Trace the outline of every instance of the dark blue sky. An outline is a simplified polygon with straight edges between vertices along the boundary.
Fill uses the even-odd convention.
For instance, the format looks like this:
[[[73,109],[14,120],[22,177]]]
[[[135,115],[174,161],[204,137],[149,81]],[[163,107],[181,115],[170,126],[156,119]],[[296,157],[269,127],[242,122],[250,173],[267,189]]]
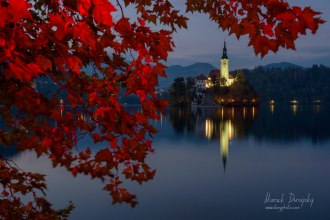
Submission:
[[[183,65],[187,65],[199,62],[206,62],[218,66],[222,51],[223,41],[227,40],[228,53],[230,61],[230,69],[246,67],[251,67],[274,62],[290,62],[304,66],[310,66],[313,64],[324,64],[330,67],[330,4],[329,0],[290,0],[289,3],[301,6],[311,6],[315,10],[324,13],[320,16],[328,22],[322,25],[316,35],[313,35],[309,32],[307,36],[300,36],[296,43],[296,51],[281,49],[277,54],[271,53],[264,58],[256,57],[252,48],[247,46],[248,42],[247,38],[242,38],[238,41],[235,36],[228,36],[228,33],[218,29],[216,24],[209,20],[207,16],[200,14],[187,14],[190,19],[188,30],[179,30],[174,37],[176,45],[175,51],[170,54],[168,65],[178,64]],[[184,0],[177,4],[180,8],[184,8]],[[176,3],[180,1],[172,1]]]

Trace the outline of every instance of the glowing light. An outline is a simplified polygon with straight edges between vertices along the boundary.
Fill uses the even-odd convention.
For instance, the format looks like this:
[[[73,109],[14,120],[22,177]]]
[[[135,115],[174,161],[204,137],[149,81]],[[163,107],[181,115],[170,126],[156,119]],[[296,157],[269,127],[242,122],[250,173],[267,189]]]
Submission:
[[[271,113],[273,114],[274,112],[275,106],[274,108],[275,102],[274,100],[271,100],[269,101]]]
[[[243,119],[247,118],[246,117],[246,108],[244,106],[243,111]]]
[[[292,111],[294,115],[296,115],[298,107],[295,103],[294,105],[291,106]]]
[[[222,159],[224,164],[224,168],[225,168],[229,150],[229,139],[228,122],[221,122],[220,125],[220,150]]]
[[[297,113],[298,106],[296,105],[300,102],[299,101],[295,99],[291,101],[292,106],[291,107],[292,111],[294,115]]]
[[[64,108],[63,102],[64,103],[63,99],[61,99],[59,100],[60,106],[60,112],[61,118],[63,116]]]
[[[211,139],[213,130],[213,124],[211,120],[207,119],[206,118],[205,125],[205,136],[207,139]]]
[[[252,116],[254,120],[255,117],[255,107],[253,107],[252,110]]]
[[[231,120],[229,120],[228,123],[228,139],[231,140],[232,140],[233,136],[233,128]]]
[[[298,104],[300,102],[295,99],[290,102],[293,104]]]
[[[221,126],[221,123],[220,125],[220,152],[222,159],[224,167],[224,169],[225,169],[228,156],[229,150],[229,142],[227,134],[225,127],[226,126]]]
[[[275,106],[273,105],[270,106],[271,112],[273,114],[274,114],[274,110]]]

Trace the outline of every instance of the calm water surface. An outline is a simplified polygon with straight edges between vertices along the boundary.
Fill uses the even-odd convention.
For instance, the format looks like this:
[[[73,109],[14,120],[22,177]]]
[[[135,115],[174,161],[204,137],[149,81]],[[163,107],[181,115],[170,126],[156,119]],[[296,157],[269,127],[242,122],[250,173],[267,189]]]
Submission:
[[[25,170],[37,171],[47,173],[48,199],[58,207],[62,207],[70,200],[77,206],[70,219],[107,219],[122,220],[126,219],[145,220],[172,220],[181,219],[185,220],[258,219],[306,219],[317,220],[330,219],[330,114],[330,109],[326,106],[275,105],[256,108],[203,108],[188,110],[171,109],[167,111],[155,125],[160,131],[154,141],[155,154],[148,157],[149,164],[158,171],[155,179],[141,186],[133,183],[125,184],[130,190],[138,195],[139,204],[134,210],[126,205],[111,206],[111,198],[102,188],[102,184],[85,176],[72,177],[68,172],[61,168],[52,169],[49,160],[45,158],[37,159],[33,153],[23,153],[12,157]],[[266,207],[285,206],[298,207],[294,210],[267,210]],[[267,193],[270,193],[270,199],[278,198],[265,204]],[[91,146],[91,141],[86,139],[82,145]],[[294,194],[296,200],[289,203]],[[304,205],[297,199],[305,199]]]

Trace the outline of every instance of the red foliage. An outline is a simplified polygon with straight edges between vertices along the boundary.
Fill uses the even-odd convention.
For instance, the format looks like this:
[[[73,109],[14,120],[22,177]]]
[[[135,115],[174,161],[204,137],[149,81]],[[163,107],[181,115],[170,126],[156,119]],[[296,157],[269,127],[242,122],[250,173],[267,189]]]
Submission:
[[[249,39],[249,46],[253,46],[256,54],[261,54],[262,58],[270,51],[277,52],[280,46],[289,49],[295,49],[295,42],[299,35],[306,35],[306,30],[310,30],[314,35],[319,27],[318,26],[324,22],[321,18],[317,17],[321,13],[313,11],[310,7],[302,8],[295,6],[291,6],[287,1],[277,0],[233,0],[229,1],[225,0],[210,1],[200,0],[187,0],[187,11],[193,12],[197,11],[209,14],[210,19],[218,23],[220,28],[224,30],[228,30],[230,34],[235,34],[238,39],[243,35],[248,35]]]
[[[158,119],[158,112],[164,109],[166,102],[157,97],[155,88],[158,84],[158,76],[166,76],[162,62],[167,60],[168,53],[173,50],[172,33],[178,28],[186,28],[187,18],[181,15],[168,0],[124,0],[125,5],[120,5],[119,1],[97,0],[36,0],[34,4],[26,0],[0,0],[0,11],[0,111],[1,119],[6,126],[0,129],[0,144],[7,146],[17,145],[20,151],[34,149],[38,156],[47,155],[55,166],[63,166],[75,176],[80,173],[104,180],[105,184],[104,189],[110,192],[114,203],[126,202],[133,206],[137,204],[136,197],[120,187],[121,181],[118,175],[122,174],[128,179],[141,183],[152,179],[156,173],[145,162],[146,156],[153,151],[147,136],[157,132],[149,123],[149,119]],[[280,0],[236,0],[231,1],[223,0],[212,1],[198,0],[187,0],[187,11],[207,13],[223,29],[235,34],[238,38],[243,35],[248,35],[256,53],[264,56],[270,50],[275,52],[281,47],[294,49],[295,40],[308,29],[315,33],[322,21],[311,8],[291,7],[287,2]],[[45,199],[37,196],[35,191],[43,192],[45,188],[43,175],[23,172],[5,160],[0,162],[0,181],[3,187],[0,203],[0,216],[9,219],[27,218],[32,219],[67,215],[68,210],[55,211]],[[59,91],[67,91],[67,97],[62,104],[56,94],[51,98],[47,98],[32,87],[34,79],[47,76],[59,86]],[[119,93],[125,89],[127,94],[135,94],[140,98],[142,113],[130,113],[119,103]],[[89,149],[83,150],[79,148],[79,140],[89,134],[96,143],[102,143],[105,147],[94,153]],[[138,21],[125,17],[123,8],[133,4],[137,11]],[[16,193],[34,194],[34,203],[23,204]],[[93,74],[88,74],[81,69],[89,65],[94,68]],[[161,30],[152,30],[152,24],[157,24]],[[131,61],[125,62],[127,55]],[[14,114],[13,108],[17,109]]]

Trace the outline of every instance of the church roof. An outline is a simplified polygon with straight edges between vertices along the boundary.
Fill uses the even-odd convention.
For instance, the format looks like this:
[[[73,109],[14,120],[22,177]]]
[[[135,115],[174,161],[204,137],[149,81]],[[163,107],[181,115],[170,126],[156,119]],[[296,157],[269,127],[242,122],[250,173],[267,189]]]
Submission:
[[[222,59],[228,59],[227,50],[226,46],[226,42],[224,42],[224,46],[223,51]]]
[[[215,76],[219,76],[220,72],[220,70],[211,70],[208,76],[209,77]]]
[[[198,76],[197,75],[196,80],[207,80],[207,77],[203,74],[202,74]]]

